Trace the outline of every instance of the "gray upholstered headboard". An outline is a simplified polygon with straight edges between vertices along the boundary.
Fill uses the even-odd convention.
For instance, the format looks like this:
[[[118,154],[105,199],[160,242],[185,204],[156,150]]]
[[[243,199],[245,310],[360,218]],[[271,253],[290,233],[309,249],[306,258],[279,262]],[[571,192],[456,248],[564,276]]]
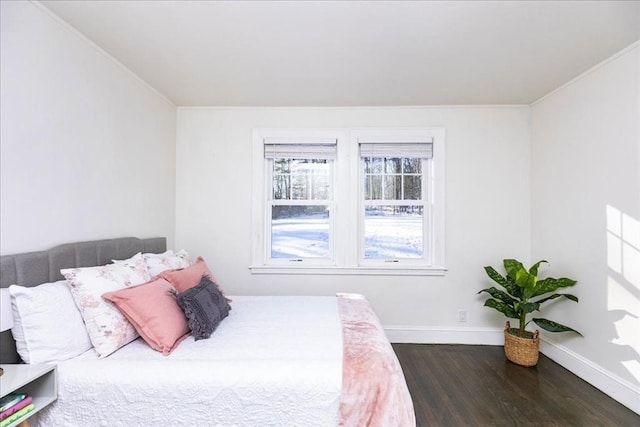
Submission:
[[[142,239],[132,237],[120,238],[63,244],[44,251],[0,256],[0,288],[6,288],[13,284],[28,287],[32,287],[44,283],[53,282],[64,279],[59,270],[66,268],[85,267],[104,265],[115,259],[127,259],[139,252],[148,253],[160,253],[166,251],[166,237]],[[21,363],[15,348],[15,342],[10,331],[3,331],[0,336],[0,363]]]

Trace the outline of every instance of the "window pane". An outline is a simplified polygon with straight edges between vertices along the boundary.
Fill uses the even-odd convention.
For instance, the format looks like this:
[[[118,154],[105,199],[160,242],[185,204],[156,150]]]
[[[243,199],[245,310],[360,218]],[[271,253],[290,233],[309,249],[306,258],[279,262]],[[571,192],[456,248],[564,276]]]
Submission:
[[[388,175],[384,177],[384,200],[402,200],[402,185],[401,187],[402,177],[399,175]]]
[[[365,166],[365,173],[378,173],[378,174],[383,172],[383,160],[382,158],[374,157],[366,157],[364,158]]]
[[[406,175],[404,178],[404,200],[421,200],[421,176],[410,175]]]
[[[379,175],[365,176],[365,200],[382,200],[382,176]]]
[[[415,173],[420,174],[421,172],[421,166],[422,164],[421,159],[417,158],[403,158],[403,172],[406,173]]]
[[[271,258],[326,258],[330,257],[329,248],[329,210],[327,205],[287,205],[283,206],[272,206],[271,243]]]
[[[290,173],[290,164],[291,160],[289,159],[288,159],[279,158],[274,160],[274,172],[275,174],[286,173]]]
[[[290,199],[290,175],[278,174],[280,175],[274,175],[273,180],[273,198],[277,200]]]
[[[273,198],[276,200],[330,200],[332,196],[331,193],[331,160],[319,159],[288,159],[276,158],[273,163]]]
[[[385,172],[388,173],[401,173],[401,159],[399,158],[386,158],[385,161]]]
[[[331,196],[330,191],[330,177],[329,173],[328,168],[315,170],[311,175],[310,182],[310,187],[309,191],[312,200],[329,200]]]
[[[419,258],[423,257],[423,206],[366,206],[365,210],[364,231],[365,245],[364,252],[365,259],[396,259]]]
[[[422,159],[418,158],[396,158],[368,157],[364,159],[364,200],[422,200]],[[379,173],[381,164],[384,166],[383,171]]]
[[[304,200],[309,199],[307,176],[295,173],[291,175],[292,187],[291,192],[291,198],[297,200]]]

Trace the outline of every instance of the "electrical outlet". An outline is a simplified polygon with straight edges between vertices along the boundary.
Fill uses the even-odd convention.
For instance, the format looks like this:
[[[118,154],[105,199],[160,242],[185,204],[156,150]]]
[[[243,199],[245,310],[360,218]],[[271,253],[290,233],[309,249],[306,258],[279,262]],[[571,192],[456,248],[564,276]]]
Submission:
[[[467,311],[462,309],[458,310],[458,322],[462,323],[463,322],[467,322]]]

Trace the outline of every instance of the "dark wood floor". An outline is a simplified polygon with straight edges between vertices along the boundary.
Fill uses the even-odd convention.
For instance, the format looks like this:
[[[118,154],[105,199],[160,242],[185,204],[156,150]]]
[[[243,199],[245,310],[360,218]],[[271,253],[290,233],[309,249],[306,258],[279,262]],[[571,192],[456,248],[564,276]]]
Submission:
[[[640,416],[617,402],[541,354],[538,366],[531,368],[523,368],[504,359],[503,346],[392,344],[402,366],[414,404],[418,426],[640,426]]]

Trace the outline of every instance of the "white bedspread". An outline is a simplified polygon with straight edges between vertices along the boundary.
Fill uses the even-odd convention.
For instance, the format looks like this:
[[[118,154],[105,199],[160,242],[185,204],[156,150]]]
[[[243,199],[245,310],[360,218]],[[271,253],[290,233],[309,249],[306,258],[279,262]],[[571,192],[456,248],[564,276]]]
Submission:
[[[161,425],[206,426],[328,426],[337,424],[342,377],[342,332],[336,297],[248,297],[234,296],[229,317],[222,322],[210,339],[196,341],[190,336],[170,355],[166,357],[148,347],[140,338],[105,359],[99,360],[93,350],[58,365],[58,400],[38,416],[38,424],[48,426],[157,426]]]

